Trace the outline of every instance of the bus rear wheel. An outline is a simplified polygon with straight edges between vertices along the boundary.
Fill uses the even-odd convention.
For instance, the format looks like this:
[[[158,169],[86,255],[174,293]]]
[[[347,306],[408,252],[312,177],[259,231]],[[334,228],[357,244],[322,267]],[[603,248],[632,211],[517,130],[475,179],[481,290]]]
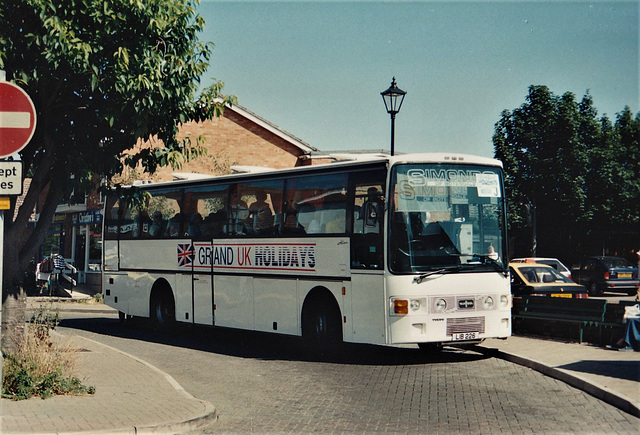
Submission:
[[[175,304],[172,296],[166,292],[159,292],[154,294],[151,301],[151,319],[156,326],[163,328],[167,328],[175,323]]]

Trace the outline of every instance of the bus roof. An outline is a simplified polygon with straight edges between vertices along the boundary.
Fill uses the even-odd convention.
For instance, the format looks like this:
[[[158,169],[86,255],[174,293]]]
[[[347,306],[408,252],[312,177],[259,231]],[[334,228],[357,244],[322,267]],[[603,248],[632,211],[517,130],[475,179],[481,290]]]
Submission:
[[[502,162],[495,159],[468,154],[446,153],[423,153],[401,154],[393,156],[382,153],[353,154],[349,153],[334,153],[325,155],[328,159],[335,159],[331,162],[313,165],[277,169],[263,167],[240,165],[235,165],[231,167],[233,174],[217,175],[194,173],[173,173],[175,180],[159,182],[134,182],[135,187],[167,187],[186,184],[192,184],[204,181],[219,180],[226,180],[230,181],[254,176],[294,174],[326,170],[328,168],[363,166],[379,163],[387,163],[391,165],[406,163],[445,163],[485,165],[502,168]]]
[[[414,153],[412,154],[400,154],[388,158],[391,164],[404,163],[424,162],[427,163],[447,163],[470,164],[477,164],[503,168],[502,161],[496,159],[469,154],[453,153]]]

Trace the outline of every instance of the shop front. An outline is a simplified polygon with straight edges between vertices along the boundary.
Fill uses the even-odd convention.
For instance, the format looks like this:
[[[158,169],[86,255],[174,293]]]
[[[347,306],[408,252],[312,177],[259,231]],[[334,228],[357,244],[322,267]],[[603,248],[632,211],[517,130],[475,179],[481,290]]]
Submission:
[[[89,210],[71,214],[71,260],[78,271],[78,283],[90,286],[97,286],[96,291],[100,291],[101,279],[102,227],[102,209],[96,210]]]

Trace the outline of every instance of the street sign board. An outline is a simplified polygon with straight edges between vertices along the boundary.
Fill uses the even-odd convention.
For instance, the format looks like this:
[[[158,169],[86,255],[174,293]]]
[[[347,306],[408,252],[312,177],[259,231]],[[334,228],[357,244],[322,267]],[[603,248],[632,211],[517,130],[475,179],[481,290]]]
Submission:
[[[17,196],[22,194],[22,161],[12,161],[0,160],[0,196]]]
[[[34,134],[36,123],[36,116],[35,107],[31,99],[25,91],[19,87],[9,82],[0,82],[0,158],[4,158],[20,151],[26,146]]]

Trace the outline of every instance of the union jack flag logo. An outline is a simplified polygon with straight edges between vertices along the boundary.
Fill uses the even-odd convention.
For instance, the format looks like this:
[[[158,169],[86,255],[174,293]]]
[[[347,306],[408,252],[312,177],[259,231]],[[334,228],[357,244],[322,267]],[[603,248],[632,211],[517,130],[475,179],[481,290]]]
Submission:
[[[194,258],[194,250],[193,245],[189,243],[190,244],[177,244],[177,251],[178,267],[184,267],[191,266],[193,262]]]

